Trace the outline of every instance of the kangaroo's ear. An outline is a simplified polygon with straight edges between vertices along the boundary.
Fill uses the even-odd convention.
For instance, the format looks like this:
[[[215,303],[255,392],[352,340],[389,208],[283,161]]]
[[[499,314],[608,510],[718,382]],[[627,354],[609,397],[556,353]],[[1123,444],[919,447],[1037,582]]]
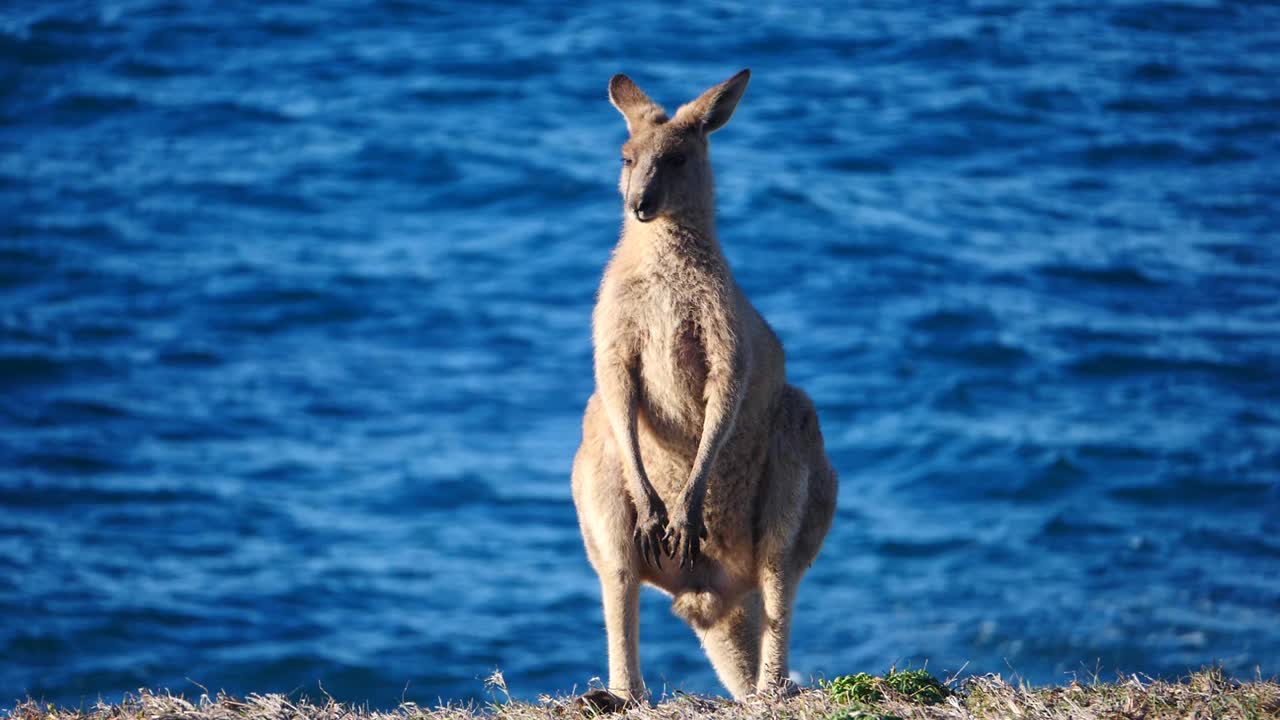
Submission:
[[[676,121],[702,125],[703,131],[709,134],[723,126],[732,115],[748,84],[750,76],[750,69],[744,69],[729,79],[709,89],[693,101],[680,107],[676,115]]]
[[[660,124],[667,121],[667,116],[663,108],[652,101],[630,78],[623,74],[615,74],[609,83],[609,98],[611,103],[625,118],[629,133],[633,135],[642,127],[649,124]]]

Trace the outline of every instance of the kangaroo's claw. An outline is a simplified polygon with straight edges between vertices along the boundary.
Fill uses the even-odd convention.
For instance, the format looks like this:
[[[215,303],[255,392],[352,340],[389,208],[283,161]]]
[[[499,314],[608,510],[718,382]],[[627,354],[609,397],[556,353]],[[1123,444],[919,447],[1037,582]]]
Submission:
[[[673,521],[668,528],[666,538],[668,545],[668,555],[677,562],[683,568],[691,568],[700,556],[701,542],[706,536],[706,528],[700,517],[690,519]]]

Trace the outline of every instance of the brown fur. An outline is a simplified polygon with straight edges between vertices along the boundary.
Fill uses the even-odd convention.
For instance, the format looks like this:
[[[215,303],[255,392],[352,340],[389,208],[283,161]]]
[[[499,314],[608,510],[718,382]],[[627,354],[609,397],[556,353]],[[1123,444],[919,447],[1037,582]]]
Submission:
[[[602,707],[648,699],[638,660],[638,587],[646,582],[674,596],[673,610],[695,628],[719,676],[735,698],[788,687],[787,652],[792,608],[798,581],[814,559],[830,525],[835,505],[836,477],[827,459],[814,406],[803,392],[786,384],[783,350],[774,332],[737,287],[716,237],[708,135],[728,121],[750,78],[745,70],[679,109],[672,120],[623,74],[612,78],[609,98],[626,119],[629,131],[620,183],[625,217],[621,238],[604,274],[593,318],[596,388],[585,409],[582,442],[573,466],[573,493],[588,557],[600,577],[609,648],[609,691],[587,699]]]

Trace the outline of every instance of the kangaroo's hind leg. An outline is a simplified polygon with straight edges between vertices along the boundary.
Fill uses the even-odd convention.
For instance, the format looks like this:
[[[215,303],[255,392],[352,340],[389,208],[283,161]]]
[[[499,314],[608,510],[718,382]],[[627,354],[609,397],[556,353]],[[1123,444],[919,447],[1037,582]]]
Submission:
[[[759,666],[761,627],[761,600],[759,592],[751,592],[746,595],[728,612],[707,628],[695,629],[708,656],[721,682],[731,693],[735,699],[742,700],[754,691]]]
[[[639,558],[632,539],[636,514],[625,491],[621,465],[612,451],[599,407],[595,396],[589,401],[584,422],[584,438],[574,462],[572,480],[574,500],[588,557],[600,580],[607,635],[609,676],[608,689],[592,691],[583,696],[582,701],[598,711],[616,711],[628,705],[646,702],[647,693],[639,665]]]
[[[834,476],[826,459],[816,413],[810,400],[803,392],[789,386],[784,391],[773,423],[770,450],[758,508],[758,549],[760,589],[763,613],[760,666],[756,687],[757,692],[791,691],[794,687],[789,679],[789,645],[794,601],[800,580],[812,562],[829,527],[834,509]]]

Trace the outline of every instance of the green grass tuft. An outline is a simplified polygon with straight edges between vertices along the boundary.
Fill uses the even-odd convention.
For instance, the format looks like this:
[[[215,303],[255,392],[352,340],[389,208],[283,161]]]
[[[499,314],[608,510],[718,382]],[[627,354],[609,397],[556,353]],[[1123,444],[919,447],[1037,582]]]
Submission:
[[[842,676],[830,681],[821,681],[820,685],[830,696],[834,701],[843,705],[864,704],[872,703],[880,700],[883,696],[878,687],[878,678],[862,672],[855,675]]]
[[[952,694],[951,690],[923,669],[917,670],[896,671],[891,669],[889,673],[882,677],[873,676],[866,673],[840,677],[821,684],[834,701],[843,705],[863,705],[875,703],[884,699],[887,690],[902,696],[913,703],[928,705],[939,703]]]

